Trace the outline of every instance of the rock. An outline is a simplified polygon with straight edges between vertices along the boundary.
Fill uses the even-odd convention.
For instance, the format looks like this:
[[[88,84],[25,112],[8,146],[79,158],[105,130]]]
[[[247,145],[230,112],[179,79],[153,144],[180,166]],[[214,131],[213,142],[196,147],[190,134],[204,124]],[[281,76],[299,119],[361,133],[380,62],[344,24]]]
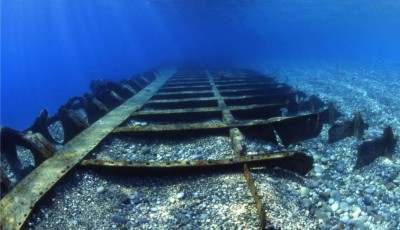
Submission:
[[[316,188],[319,187],[319,184],[317,180],[311,180],[310,182],[309,180],[308,187],[312,188]]]
[[[157,212],[158,210],[158,208],[157,207],[154,207],[150,208],[150,211],[153,212]]]
[[[305,198],[301,201],[303,202],[303,206],[308,209],[311,207],[312,203],[311,202],[308,198]]]
[[[194,192],[193,195],[194,198],[198,198],[199,197],[199,193],[198,192]]]
[[[203,220],[207,219],[207,215],[206,214],[202,214],[200,217],[201,220]]]
[[[373,204],[373,203],[372,199],[368,196],[366,197],[364,197],[363,201],[366,206],[369,206]]]
[[[311,191],[306,187],[302,187],[300,190],[300,195],[303,197],[307,197],[309,195],[309,191]]]
[[[272,179],[274,178],[267,177],[267,179],[266,180],[271,183],[273,184],[277,184],[278,182],[279,181]]]
[[[349,220],[348,224],[356,229],[365,229],[365,227],[364,223],[366,220],[364,218],[360,217],[359,219],[355,219]]]
[[[129,158],[129,161],[136,161],[136,155],[132,154]]]
[[[97,193],[101,193],[104,192],[105,188],[102,186],[101,186],[97,188],[96,191]]]
[[[320,192],[318,195],[320,198],[326,201],[329,199],[329,195],[324,192]]]
[[[346,167],[344,163],[338,163],[335,168],[336,168],[336,170],[340,173],[346,172],[345,171],[345,169]]]
[[[390,199],[386,196],[383,196],[381,200],[383,203],[388,204],[390,203]]]
[[[340,210],[341,210],[345,212],[347,212],[349,210],[349,206],[347,202],[340,202],[339,206]]]
[[[169,197],[168,201],[171,203],[175,203],[176,199],[175,201],[175,198],[171,197]]]
[[[352,208],[352,216],[353,218],[357,218],[361,213],[361,209],[359,207],[355,206]]]
[[[139,219],[139,221],[137,223],[137,225],[141,225],[149,222],[149,220],[145,218],[143,218]]]
[[[180,192],[176,195],[177,200],[178,199],[182,199],[185,195],[186,194],[182,191]]]
[[[346,197],[345,201],[349,204],[353,204],[354,202],[354,198],[350,197]]]
[[[145,146],[145,147],[142,148],[140,152],[140,154],[145,155],[149,154],[151,150],[150,147]]]
[[[112,221],[119,224],[126,224],[128,221],[125,219],[126,218],[118,215],[114,215],[113,217],[112,215]]]
[[[346,223],[349,221],[349,216],[346,215],[346,216],[341,217],[340,220],[341,222]]]
[[[325,165],[328,163],[328,159],[324,157],[322,158],[321,159],[321,163]]]
[[[194,155],[192,158],[192,160],[202,160],[204,157],[201,155]]]
[[[394,183],[390,182],[385,185],[387,189],[387,190],[391,191],[396,185]]]
[[[124,195],[119,199],[119,202],[124,205],[126,205],[130,204],[130,198],[128,196]]]
[[[142,199],[139,197],[135,197],[135,198],[132,203],[135,205],[136,205],[142,202]]]
[[[314,172],[317,173],[322,173],[324,170],[322,166],[318,164],[314,164]]]
[[[372,194],[374,191],[374,189],[369,187],[370,188],[365,189],[365,192],[368,194]]]
[[[323,203],[321,208],[324,212],[328,213],[332,212],[332,209],[330,205],[329,207],[329,205],[324,203],[324,205]]]
[[[388,181],[391,182],[395,181],[397,177],[398,179],[399,177],[399,180],[396,181],[399,181],[400,179],[400,173],[399,175],[398,173],[393,171],[394,172],[390,172],[388,176]]]
[[[326,212],[322,211],[324,210],[317,209],[315,212],[315,217],[318,219],[320,219],[325,222],[329,220],[329,217]]]
[[[341,195],[338,191],[334,190],[332,192],[331,190],[330,197],[336,201],[340,201],[341,199]]]
[[[337,201],[335,201],[331,206],[332,211],[335,212],[338,210],[339,206],[339,202]]]
[[[383,216],[382,216],[378,214],[377,214],[372,217],[374,217],[374,221],[378,223],[380,223],[384,221],[384,220]]]

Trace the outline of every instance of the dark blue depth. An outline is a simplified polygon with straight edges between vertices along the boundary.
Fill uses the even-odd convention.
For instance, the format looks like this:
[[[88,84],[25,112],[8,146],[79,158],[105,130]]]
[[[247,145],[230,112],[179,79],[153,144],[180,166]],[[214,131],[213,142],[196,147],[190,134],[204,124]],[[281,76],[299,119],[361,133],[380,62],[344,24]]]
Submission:
[[[35,1],[17,0],[3,0],[1,4],[1,125],[9,125],[14,128],[25,129],[30,125],[43,107],[47,107],[52,115],[71,96],[89,92],[89,84],[92,79],[106,78],[113,79],[127,78],[136,73],[160,66],[177,65],[232,66],[262,69],[282,63],[292,62],[325,61],[343,62],[368,61],[381,61],[400,62],[400,4],[395,1],[356,1],[332,0],[328,1],[234,0],[201,0],[197,1],[177,0],[95,0],[39,0]]]

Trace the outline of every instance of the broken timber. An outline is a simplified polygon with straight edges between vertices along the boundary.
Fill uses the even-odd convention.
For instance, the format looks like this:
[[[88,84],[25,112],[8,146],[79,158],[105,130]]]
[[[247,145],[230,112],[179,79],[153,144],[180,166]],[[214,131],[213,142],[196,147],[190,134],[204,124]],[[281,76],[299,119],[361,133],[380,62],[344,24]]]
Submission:
[[[32,127],[31,131],[35,131],[50,139],[46,124],[58,119],[63,123],[66,144],[51,157],[46,160],[20,182],[1,200],[0,207],[2,211],[0,215],[2,229],[20,229],[38,200],[76,165],[106,168],[111,170],[128,169],[134,174],[141,174],[173,171],[182,172],[206,168],[221,169],[230,168],[243,170],[245,179],[255,200],[261,228],[266,227],[265,210],[251,175],[250,168],[256,166],[279,167],[305,175],[312,167],[313,159],[300,152],[281,152],[247,156],[243,155],[242,139],[246,136],[256,137],[275,144],[281,143],[285,146],[320,135],[322,124],[320,118],[326,111],[318,110],[322,105],[315,106],[313,102],[300,102],[299,98],[304,96],[302,92],[292,91],[290,87],[284,84],[276,83],[274,79],[249,71],[234,70],[227,72],[196,71],[176,73],[169,71],[159,73],[156,79],[139,76],[118,84],[108,81],[97,81],[92,84],[93,95],[86,95],[82,98],[72,98],[63,108],[68,112],[64,118],[59,114],[48,120],[47,111],[43,112]],[[210,133],[214,131],[222,131],[229,134],[234,155],[232,158],[216,160],[173,162],[147,162],[103,161],[99,159],[82,160],[108,135],[134,135],[143,136],[148,135],[158,137],[162,136],[175,137],[187,132],[203,132]],[[308,114],[288,117],[282,116],[282,109],[290,108],[294,111],[304,111],[304,104],[310,105]],[[85,121],[76,119],[76,108],[85,108],[88,119],[89,127],[83,130],[86,125]],[[117,127],[132,119],[150,122],[151,125],[141,126],[137,125]],[[66,120],[75,128],[66,132]],[[208,123],[209,119],[217,121]],[[105,117],[99,118],[106,113]]]
[[[264,154],[236,157],[227,159],[213,160],[178,161],[174,162],[147,162],[125,161],[108,161],[93,159],[83,160],[80,165],[96,168],[120,171],[125,173],[129,173],[133,175],[160,175],[160,173],[166,174],[185,173],[189,173],[212,169],[216,170],[237,169],[241,169],[245,163],[251,167],[279,167],[285,169],[304,175],[312,169],[312,158],[301,152],[286,151],[284,152],[277,152],[269,154]]]
[[[69,171],[77,164],[107,136],[111,131],[125,120],[135,111],[141,108],[142,105],[147,102],[156,91],[164,84],[167,79],[173,75],[174,71],[162,73],[154,82],[117,108],[110,112],[70,141],[52,157],[45,161],[26,177],[8,194],[1,200],[0,207],[2,211],[0,216],[2,229],[18,229],[22,227],[37,201],[52,187]]]

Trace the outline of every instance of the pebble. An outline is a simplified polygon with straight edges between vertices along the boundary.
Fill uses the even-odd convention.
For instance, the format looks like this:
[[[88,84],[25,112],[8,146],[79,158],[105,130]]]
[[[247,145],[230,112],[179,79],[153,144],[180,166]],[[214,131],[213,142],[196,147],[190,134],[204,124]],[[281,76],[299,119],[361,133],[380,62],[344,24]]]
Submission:
[[[136,160],[136,156],[135,155],[131,155],[129,159],[129,161],[135,161]]]
[[[315,188],[319,187],[319,182],[316,180],[311,180],[310,182],[309,180],[308,186],[311,188]]]
[[[153,212],[157,212],[158,210],[158,208],[157,207],[154,207],[150,208],[150,211]]]
[[[320,219],[325,222],[329,220],[329,217],[326,212],[322,211],[324,210],[317,209],[315,212],[315,217],[318,219]]]
[[[331,206],[332,211],[335,212],[338,210],[339,206],[339,205],[338,201],[335,201]]]
[[[314,167],[314,172],[317,173],[322,173],[324,170],[322,166],[318,164],[315,164]]]
[[[102,186],[101,186],[97,188],[96,191],[97,193],[101,193],[106,189]]]
[[[137,223],[139,225],[144,224],[149,222],[149,220],[145,218],[141,218]]]
[[[130,198],[125,195],[123,195],[120,199],[120,201],[119,199],[120,204],[126,205],[130,204]]]
[[[176,199],[175,201],[175,198],[171,197],[168,199],[170,203],[175,203]]]
[[[132,199],[132,203],[136,205],[142,202],[143,200],[139,197],[134,197],[136,198]]]
[[[309,195],[310,190],[306,187],[302,187],[300,190],[300,195],[303,197],[305,197]]]
[[[354,198],[350,197],[346,197],[345,201],[349,204],[353,204],[354,202]]]
[[[350,219],[349,223],[350,225],[350,221],[352,222],[351,225],[355,226],[354,227],[354,228],[359,229],[365,229],[365,224],[363,223],[367,220],[366,219],[365,217],[361,217],[355,220],[351,220]]]
[[[345,171],[345,169],[346,167],[344,163],[338,163],[336,166],[336,170],[340,173],[346,172]]]
[[[326,193],[322,192],[321,191],[318,195],[320,198],[326,201],[330,198],[329,197]]]
[[[331,206],[330,206],[326,204],[322,204],[322,205],[321,209],[326,212],[328,213],[332,212],[332,210]]]
[[[375,191],[374,190],[373,188],[369,188],[365,189],[365,192],[369,194],[371,194]]]
[[[364,198],[363,201],[366,206],[369,206],[373,204],[373,203],[372,199],[368,196]]]
[[[201,155],[194,155],[192,158],[192,160],[202,160],[204,157]]]
[[[312,204],[310,200],[308,198],[304,198],[303,201],[303,206],[308,209],[310,208]]]
[[[330,197],[336,201],[340,201],[341,199],[341,195],[338,191],[334,190],[330,193]]]
[[[386,184],[386,188],[390,191],[394,188],[395,188],[396,185],[394,183],[390,182]]]
[[[183,192],[179,192],[176,197],[178,199],[182,199],[185,195],[186,194],[182,191]]]
[[[203,220],[204,220],[208,217],[207,216],[206,214],[202,214],[201,216],[200,214],[200,219]]]
[[[357,218],[361,213],[361,209],[358,207],[356,206],[352,208],[352,216],[353,218]]]
[[[400,185],[400,174],[398,174],[398,176],[394,179],[393,180],[394,183]],[[393,177],[394,177],[394,176],[393,175]]]
[[[340,220],[341,222],[346,223],[349,221],[349,216],[346,215],[346,216],[341,217]]]
[[[349,210],[349,204],[346,202],[340,202],[339,206],[340,210],[345,211],[345,212]]]
[[[143,147],[141,150],[140,154],[142,155],[146,155],[146,154],[150,153],[151,149],[148,147]]]
[[[268,177],[267,178],[266,180],[269,182],[273,184],[277,184],[278,182],[278,181],[272,178]]]
[[[128,221],[123,217],[118,215],[114,215],[113,217],[112,215],[112,221],[116,223],[122,224],[126,224]]]

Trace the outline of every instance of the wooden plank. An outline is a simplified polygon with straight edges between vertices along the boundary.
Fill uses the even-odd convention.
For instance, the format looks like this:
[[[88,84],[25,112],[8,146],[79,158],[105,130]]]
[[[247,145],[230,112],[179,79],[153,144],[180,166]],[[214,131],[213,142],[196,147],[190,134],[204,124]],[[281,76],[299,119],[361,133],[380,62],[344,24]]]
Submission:
[[[36,203],[64,176],[90,152],[110,133],[133,113],[142,107],[152,96],[176,71],[170,70],[159,73],[156,80],[144,89],[107,114],[102,118],[93,124],[66,144],[52,157],[45,161],[35,169],[19,183],[15,186],[13,190],[4,197],[0,202],[0,211],[1,229],[7,230],[10,229],[20,229],[24,224]]]
[[[197,113],[210,112],[223,111],[218,107],[204,107],[206,108],[175,109],[155,110],[149,110],[139,111],[134,113],[133,116],[140,116],[153,115],[170,114],[191,113]],[[248,110],[260,108],[264,108],[280,106],[284,106],[284,104],[277,103],[279,104],[258,104],[254,105],[236,106],[228,106],[228,108],[232,111],[244,110]]]

